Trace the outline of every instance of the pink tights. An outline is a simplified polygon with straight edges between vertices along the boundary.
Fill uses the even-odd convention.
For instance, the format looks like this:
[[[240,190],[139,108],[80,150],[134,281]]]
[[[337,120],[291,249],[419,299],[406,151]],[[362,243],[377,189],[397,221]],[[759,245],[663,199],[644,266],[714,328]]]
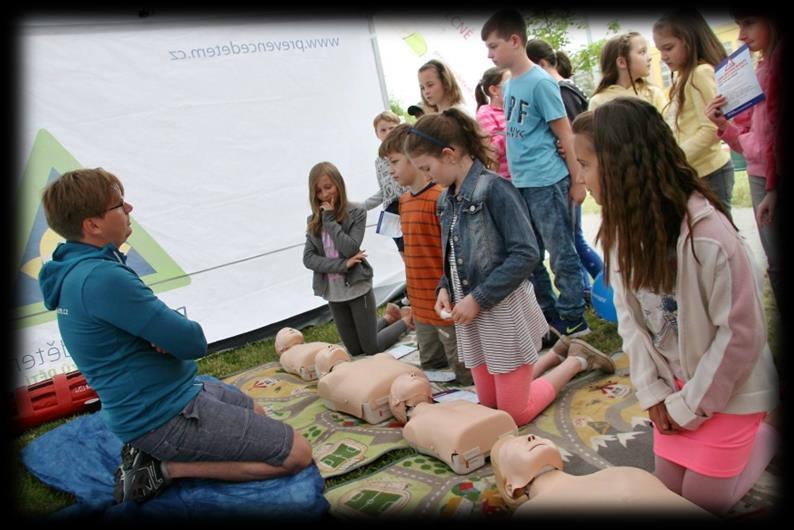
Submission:
[[[759,427],[750,457],[743,471],[738,476],[723,478],[705,476],[658,456],[655,457],[655,474],[669,489],[707,510],[718,515],[724,514],[740,500],[754,485],[773,457],[778,444],[778,435],[774,428],[763,421]]]
[[[513,418],[517,425],[521,426],[531,421],[551,403],[556,398],[556,391],[551,383],[541,377],[533,382],[533,365],[525,365],[507,374],[492,374],[488,372],[486,364],[471,369],[472,375],[479,400],[482,405],[508,412]]]

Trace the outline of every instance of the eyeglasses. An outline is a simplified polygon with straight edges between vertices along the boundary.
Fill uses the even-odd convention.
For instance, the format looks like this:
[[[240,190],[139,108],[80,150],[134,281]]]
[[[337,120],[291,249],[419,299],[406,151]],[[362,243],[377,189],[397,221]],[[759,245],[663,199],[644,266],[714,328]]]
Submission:
[[[103,214],[115,209],[119,208],[123,208],[125,204],[125,202],[124,198],[122,198],[120,203],[107,209],[103,212]]]

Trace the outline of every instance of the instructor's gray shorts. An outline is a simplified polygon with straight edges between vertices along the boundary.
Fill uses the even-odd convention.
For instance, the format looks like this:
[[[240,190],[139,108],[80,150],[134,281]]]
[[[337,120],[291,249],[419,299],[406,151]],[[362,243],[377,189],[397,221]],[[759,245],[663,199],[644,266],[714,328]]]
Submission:
[[[130,444],[162,461],[177,461],[181,462],[208,461],[264,462],[274,466],[280,466],[292,450],[293,430],[289,425],[254,412],[252,399],[240,391],[223,383],[204,381],[202,390],[177,415],[161,426],[130,442]]]

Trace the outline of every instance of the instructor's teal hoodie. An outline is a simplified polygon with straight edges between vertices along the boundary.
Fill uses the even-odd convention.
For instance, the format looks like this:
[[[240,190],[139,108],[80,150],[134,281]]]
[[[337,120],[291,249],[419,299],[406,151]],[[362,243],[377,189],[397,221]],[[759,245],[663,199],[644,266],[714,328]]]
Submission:
[[[201,326],[166,306],[126,263],[126,257],[112,243],[101,248],[74,241],[58,244],[51,261],[44,264],[38,277],[46,308],[56,310],[61,336],[68,351],[92,388],[98,393],[102,406],[101,414],[110,429],[124,442],[128,442],[160,426],[180,412],[202,387],[195,381],[196,367],[194,359],[204,356],[207,351],[207,343]],[[153,343],[168,353],[160,353],[153,348]]]

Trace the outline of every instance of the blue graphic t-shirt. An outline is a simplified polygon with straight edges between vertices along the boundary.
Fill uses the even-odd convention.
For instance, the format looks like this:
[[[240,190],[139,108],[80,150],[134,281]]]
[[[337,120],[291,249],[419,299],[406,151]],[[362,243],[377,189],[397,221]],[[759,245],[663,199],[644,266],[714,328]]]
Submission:
[[[567,116],[558,85],[541,67],[534,65],[524,74],[507,82],[504,89],[504,100],[507,146],[507,160],[513,184],[517,187],[542,187],[554,184],[569,174],[566,163],[559,154],[556,147],[556,139],[548,123]]]

